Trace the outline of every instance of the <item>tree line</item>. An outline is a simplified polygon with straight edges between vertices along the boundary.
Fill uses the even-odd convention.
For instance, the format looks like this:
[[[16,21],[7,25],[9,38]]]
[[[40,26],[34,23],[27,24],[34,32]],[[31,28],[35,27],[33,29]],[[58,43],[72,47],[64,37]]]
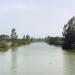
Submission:
[[[68,49],[66,50],[75,49],[75,16],[73,16],[69,21],[68,19],[68,23],[64,25],[62,35],[64,36],[62,37],[51,37],[49,36],[45,38],[45,40],[48,44],[53,45],[63,46],[61,47],[64,49]]]
[[[64,36],[62,37],[53,37],[49,36],[44,38],[36,38],[38,39],[29,36],[28,34],[23,36],[23,38],[18,38],[18,35],[15,28],[12,28],[11,33],[11,35],[10,36],[6,35],[2,35],[4,34],[0,35],[0,50],[3,49],[7,48],[14,47],[27,44],[31,43],[32,41],[36,42],[40,41],[38,42],[43,42],[41,41],[45,42],[49,43],[47,44],[58,46],[62,46],[63,49],[69,49],[67,50],[74,49],[75,49],[75,16],[73,16],[69,21],[68,19],[68,23],[64,25],[62,35]]]
[[[15,28],[12,28],[10,37],[9,35],[5,35],[5,34],[0,35],[0,50],[2,50],[7,49],[13,47],[11,48],[16,47],[21,45],[25,45],[28,44],[32,42],[33,38],[28,35],[28,34],[23,36],[23,38],[18,38],[18,35]]]

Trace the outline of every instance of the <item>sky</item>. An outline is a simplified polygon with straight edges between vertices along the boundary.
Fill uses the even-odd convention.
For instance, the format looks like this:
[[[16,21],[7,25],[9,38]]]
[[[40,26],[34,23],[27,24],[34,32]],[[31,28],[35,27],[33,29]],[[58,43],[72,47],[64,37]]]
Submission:
[[[75,0],[0,0],[0,34],[5,34],[10,35],[11,33],[12,28],[15,28],[17,33],[19,37],[23,37],[21,36],[28,34],[33,37],[44,37],[49,35],[50,36],[62,36],[62,33],[64,24],[66,24],[70,18],[73,18],[71,17],[75,16]]]

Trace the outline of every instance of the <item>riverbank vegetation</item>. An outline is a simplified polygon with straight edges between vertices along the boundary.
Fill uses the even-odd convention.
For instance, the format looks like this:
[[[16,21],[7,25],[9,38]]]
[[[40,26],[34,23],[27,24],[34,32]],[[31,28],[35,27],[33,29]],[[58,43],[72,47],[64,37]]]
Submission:
[[[64,43],[63,44],[63,49],[75,49],[75,16],[73,16],[68,22],[68,23],[64,25],[63,32]]]
[[[64,25],[62,35],[64,36],[62,37],[51,37],[49,36],[45,38],[45,40],[48,44],[58,46],[60,46],[64,49],[69,49],[67,50],[75,49],[75,16],[73,16],[68,22],[68,23]]]
[[[11,32],[11,35],[9,36],[4,34],[0,35],[0,51],[3,50],[1,51],[6,50],[10,48],[13,48],[19,46],[28,44],[32,42],[33,38],[28,35],[28,34],[23,36],[23,38],[18,38],[18,34],[16,33],[16,29],[14,27]]]
[[[12,29],[11,34],[10,36],[6,35],[0,35],[0,50],[12,48],[22,45],[25,45],[31,43],[32,41],[35,42],[45,42],[51,45],[60,46],[64,49],[75,49],[75,16],[73,17],[69,20],[67,24],[64,25],[62,35],[64,36],[62,37],[53,37],[49,36],[45,38],[36,38],[38,39],[34,38],[34,39],[28,35],[28,34],[23,36],[23,38],[18,38],[18,34],[16,33],[16,29],[14,28]]]
[[[49,36],[45,38],[45,42],[46,42],[51,45],[60,46],[64,45],[63,44],[63,38],[61,37],[53,37]]]

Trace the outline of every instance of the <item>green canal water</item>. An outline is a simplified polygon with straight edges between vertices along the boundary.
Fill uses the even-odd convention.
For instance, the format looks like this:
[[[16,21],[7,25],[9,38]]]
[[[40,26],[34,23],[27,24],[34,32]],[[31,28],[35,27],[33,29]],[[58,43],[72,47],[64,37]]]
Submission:
[[[4,52],[0,52],[0,75],[75,75],[75,52],[70,52],[62,50],[60,47],[57,47],[49,45],[43,42],[35,42],[37,43],[33,43],[29,45],[18,47],[20,48],[10,49],[8,51]]]

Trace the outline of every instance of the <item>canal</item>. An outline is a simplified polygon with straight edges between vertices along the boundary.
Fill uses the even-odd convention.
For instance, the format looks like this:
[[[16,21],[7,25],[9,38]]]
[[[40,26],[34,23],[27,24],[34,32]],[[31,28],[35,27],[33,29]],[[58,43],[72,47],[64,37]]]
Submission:
[[[61,47],[57,47],[49,45],[43,42],[35,42],[37,43],[32,43],[29,45],[23,46],[13,49],[9,49],[8,51],[4,52],[0,52],[0,75],[75,75],[75,52],[70,52],[62,50],[62,48]]]

